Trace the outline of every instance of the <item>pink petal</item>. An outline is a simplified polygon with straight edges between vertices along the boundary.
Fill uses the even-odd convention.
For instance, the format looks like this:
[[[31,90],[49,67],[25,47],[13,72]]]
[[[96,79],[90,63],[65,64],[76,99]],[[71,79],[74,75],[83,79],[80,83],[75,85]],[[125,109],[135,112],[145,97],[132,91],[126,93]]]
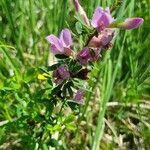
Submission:
[[[51,43],[52,52],[55,54],[60,53],[64,52],[63,51],[63,46],[58,38],[54,35],[51,35],[46,37],[47,41]]]
[[[91,47],[96,47],[94,48],[98,47],[97,48],[101,47],[102,48],[106,46],[110,43],[114,36],[115,31],[114,30],[106,29],[102,31],[101,32],[98,36],[99,37],[94,36],[90,41],[88,45]]]
[[[104,47],[110,43],[114,36],[115,31],[114,30],[106,29],[105,30],[101,32],[101,33],[98,37],[100,40],[101,46],[105,46]]]
[[[99,26],[98,22],[101,17],[103,9],[101,7],[97,7],[99,8],[96,8],[94,13],[93,16],[92,20],[91,25],[95,28]]]
[[[106,12],[108,13],[104,13],[103,13],[102,17],[103,16],[105,26],[109,27],[107,26],[114,21],[114,19],[111,15],[110,12],[109,14],[107,9],[107,11],[105,9],[105,12]]]
[[[51,50],[54,55],[57,54],[62,54],[63,52],[59,50],[58,49],[56,46],[51,44]]]
[[[63,46],[64,47],[68,47],[72,44],[72,40],[71,33],[69,29],[66,29],[62,30],[62,31],[60,35],[60,41],[62,42]]]
[[[104,10],[103,8],[99,7],[95,10],[92,20],[91,25],[95,28],[97,28],[98,32],[102,31],[103,30],[109,26],[111,22],[112,23],[114,20],[115,19],[111,16],[109,8],[107,8]]]
[[[100,47],[101,43],[99,38],[95,36],[93,37],[92,38],[89,43],[88,46],[93,47]]]

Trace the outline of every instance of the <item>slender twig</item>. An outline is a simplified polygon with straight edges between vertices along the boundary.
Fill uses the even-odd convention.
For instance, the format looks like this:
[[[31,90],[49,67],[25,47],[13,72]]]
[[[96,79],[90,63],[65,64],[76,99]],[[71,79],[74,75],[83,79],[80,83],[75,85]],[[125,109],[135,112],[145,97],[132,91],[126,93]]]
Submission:
[[[101,98],[101,100],[98,117],[97,121],[97,125],[94,137],[93,138],[92,144],[91,146],[91,150],[98,150],[99,148],[100,141],[102,137],[103,134],[102,134],[104,130],[103,130],[102,126],[103,128],[104,120],[104,116],[107,108],[107,104],[110,98],[114,83],[117,75],[118,69],[119,69],[122,57],[123,47],[120,50],[120,51],[117,62],[114,69],[114,72],[112,73],[110,72],[109,74],[110,69],[113,69],[110,66],[106,65],[107,69],[106,67],[106,74],[104,76],[104,82],[103,89],[102,93],[105,92]],[[124,43],[126,35],[125,37],[124,35],[123,43]],[[108,65],[110,61],[109,59],[108,63]]]

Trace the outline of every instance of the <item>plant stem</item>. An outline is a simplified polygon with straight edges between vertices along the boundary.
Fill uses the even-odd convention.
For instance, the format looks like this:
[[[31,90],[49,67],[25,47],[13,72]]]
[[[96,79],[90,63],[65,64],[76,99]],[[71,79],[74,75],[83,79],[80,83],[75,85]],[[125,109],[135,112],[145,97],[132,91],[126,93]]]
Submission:
[[[100,104],[98,117],[97,121],[97,125],[94,137],[93,138],[92,144],[91,146],[91,150],[99,150],[99,146],[101,138],[102,138],[103,130],[104,118],[107,107],[107,104],[110,98],[112,89],[117,75],[118,69],[120,66],[122,57],[123,47],[122,47],[120,51],[116,66],[115,67],[112,78],[111,79],[111,74],[112,74],[110,70],[112,70],[111,61],[109,57],[108,59],[108,63],[106,63],[106,75],[104,72],[104,80],[105,78],[103,85],[102,94],[103,94],[101,98],[101,102]],[[126,35],[125,37],[124,35],[124,38],[123,43],[124,43]]]

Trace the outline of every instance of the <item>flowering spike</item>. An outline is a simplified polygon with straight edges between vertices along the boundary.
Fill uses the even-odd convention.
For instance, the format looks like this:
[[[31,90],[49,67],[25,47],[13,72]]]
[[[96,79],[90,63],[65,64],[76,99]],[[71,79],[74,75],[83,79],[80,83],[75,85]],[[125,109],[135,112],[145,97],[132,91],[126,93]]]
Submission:
[[[76,11],[77,11],[82,18],[85,24],[89,26],[90,26],[89,20],[86,14],[86,13],[80,4],[78,0],[73,0],[73,2],[75,6]]]
[[[109,8],[102,9],[104,8],[101,7],[97,7],[99,8],[96,8],[92,18],[91,25],[96,29],[92,30],[89,29],[89,30],[83,34],[83,39],[87,39],[87,41],[85,41],[85,47],[82,48],[77,54],[71,50],[72,39],[71,32],[69,29],[65,29],[61,31],[59,38],[52,34],[47,37],[46,39],[50,42],[51,46],[51,49],[57,59],[58,58],[63,60],[59,60],[57,64],[50,66],[49,71],[53,70],[53,74],[52,75],[57,87],[60,92],[59,95],[62,99],[66,98],[73,99],[75,103],[83,104],[83,99],[85,91],[81,89],[80,88],[78,82],[76,85],[76,80],[88,80],[88,73],[91,71],[89,66],[100,58],[101,54],[101,50],[105,49],[110,48],[111,44],[112,39],[113,40],[115,31],[116,30],[112,28],[129,29],[131,29],[139,27],[143,22],[145,20],[142,18],[129,18],[122,22],[119,20],[115,21],[113,17],[111,16]],[[79,0],[73,0],[76,10],[82,18],[84,22],[86,25],[90,26],[89,20],[84,10],[81,6],[79,2]],[[42,80],[46,80],[50,77],[45,74],[41,74],[43,75],[38,75],[38,79]],[[73,94],[73,88],[77,90],[75,94]],[[55,54],[61,54],[60,56]],[[67,57],[69,56],[74,56],[72,57]],[[69,97],[67,96],[69,93]]]

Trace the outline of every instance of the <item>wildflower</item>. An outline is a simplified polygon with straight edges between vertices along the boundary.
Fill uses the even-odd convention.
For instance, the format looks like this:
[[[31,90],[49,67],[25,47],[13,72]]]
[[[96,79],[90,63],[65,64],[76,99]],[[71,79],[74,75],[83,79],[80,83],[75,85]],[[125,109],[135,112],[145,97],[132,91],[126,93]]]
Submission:
[[[100,7],[99,7],[97,8],[96,8],[94,13],[93,16],[91,23],[92,26],[97,29],[98,33],[99,32],[103,30],[108,27],[109,27],[109,26],[114,20],[115,19],[111,16],[109,8],[104,9]]]
[[[90,41],[88,45],[88,46],[98,48],[104,48],[108,46],[112,40],[114,36],[115,31],[111,29],[105,29],[102,31],[101,32],[98,36],[99,37],[94,36]]]
[[[70,48],[71,43],[72,45],[72,40],[71,33],[69,29],[66,29],[62,30],[62,31],[59,38],[56,37],[56,36],[52,34],[46,37],[47,41],[51,43],[51,49],[53,54],[63,54],[69,56],[72,54],[72,50]]]
[[[117,25],[119,26],[116,27],[123,29],[128,29],[126,30],[131,29],[138,28],[141,24],[142,26],[142,24],[144,21],[144,19],[142,18],[129,18],[127,19],[123,22]]]
[[[68,67],[65,65],[63,65],[59,67],[53,72],[53,76],[55,80],[53,81],[57,84],[61,84],[64,80],[66,80],[70,78],[70,74],[68,70]]]
[[[84,10],[80,4],[78,0],[73,0],[73,2],[75,6],[76,10],[82,18],[85,24],[89,26],[90,26],[89,20]]]
[[[42,74],[38,74],[38,79],[41,80],[47,80],[48,77],[50,77],[48,74],[44,73]]]
[[[81,63],[79,64],[86,65],[87,65],[90,60],[91,60],[91,56],[90,49],[88,48],[83,48],[77,55],[77,60]]]
[[[101,49],[92,49],[85,47],[87,48],[83,48],[77,55],[77,60],[81,63],[79,64],[86,65],[90,62],[95,61],[99,58],[99,57]]]
[[[75,94],[74,101],[80,104],[83,104],[84,92],[84,90],[80,89],[76,91],[78,92]]]

